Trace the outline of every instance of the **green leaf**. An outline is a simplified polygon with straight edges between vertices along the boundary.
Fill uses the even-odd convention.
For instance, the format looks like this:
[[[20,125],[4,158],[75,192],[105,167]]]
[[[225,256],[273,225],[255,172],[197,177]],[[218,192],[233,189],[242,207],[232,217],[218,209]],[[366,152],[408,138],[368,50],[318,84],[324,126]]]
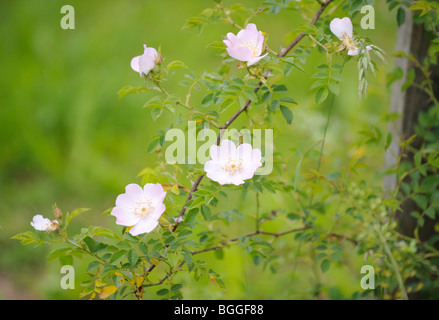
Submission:
[[[179,233],[178,234],[178,239],[183,239],[187,237],[188,237],[194,233],[190,230],[186,230],[188,229],[184,230]]]
[[[148,248],[146,244],[142,242],[139,244],[139,248],[141,252],[145,255],[149,254],[148,253]]]
[[[86,244],[88,248],[89,248],[91,252],[95,252],[97,249],[97,245],[95,240],[89,237],[85,237],[83,240]]]
[[[418,168],[421,166],[422,162],[422,154],[420,151],[416,153],[414,157],[415,166]]]
[[[193,260],[192,255],[190,251],[184,248],[182,250],[183,257],[185,261],[189,268],[191,268],[193,264]]]
[[[427,216],[434,220],[435,218],[435,209],[431,207],[427,209],[424,212]]]
[[[204,205],[201,205],[200,209],[204,219],[207,221],[209,221],[211,217],[211,213],[210,208],[206,205],[202,204]]]
[[[182,61],[178,60],[175,60],[171,62],[167,65],[167,69],[170,70],[184,68],[188,68]]]
[[[204,202],[205,204],[205,198],[202,196],[196,198],[191,202],[190,207],[193,208],[200,207]]]
[[[87,273],[92,271],[96,269],[100,264],[100,262],[98,261],[95,261],[91,262],[88,266],[86,270]]]
[[[27,232],[20,233],[10,238],[13,239],[18,240],[23,244],[25,245],[33,243],[37,243],[40,241],[37,239],[37,235],[33,232],[31,231],[27,231]]]
[[[328,78],[328,74],[325,72],[319,72],[315,74],[312,77],[312,78],[317,79],[326,79]]]
[[[283,97],[279,100],[282,102],[294,104],[298,104],[297,103],[293,98],[287,97]]]
[[[405,12],[403,8],[401,7],[400,7],[397,12],[397,20],[398,26],[400,26],[404,23],[405,19]]]
[[[151,110],[151,115],[153,119],[153,121],[156,121],[161,115],[163,111],[163,108],[159,107],[156,107]]]
[[[283,105],[280,105],[280,109],[283,116],[288,124],[291,124],[293,119],[293,114],[289,108]]]
[[[147,148],[147,153],[152,153],[159,145],[159,139],[156,139],[152,140],[149,144]]]
[[[137,252],[133,249],[131,249],[128,253],[128,262],[129,262],[131,266],[135,266],[137,264],[138,258]]]
[[[159,296],[163,296],[168,294],[169,292],[169,290],[167,289],[162,289],[156,292],[158,293],[155,293]]]
[[[324,259],[322,262],[320,268],[321,266],[321,271],[324,273],[328,271],[330,269],[331,261],[327,259]]]
[[[226,49],[226,45],[221,41],[214,41],[210,43],[206,46],[206,48],[219,49]]]
[[[126,86],[125,86],[118,91],[118,94],[120,99],[126,96],[126,95],[140,93],[145,92],[150,90],[152,90],[144,86],[142,87],[133,87],[128,85]]]
[[[58,248],[60,249],[56,249],[50,252],[47,257],[47,260],[52,260],[60,257],[64,255],[70,255],[72,249],[70,248]]]
[[[331,81],[328,87],[331,92],[335,95],[338,95],[340,91],[340,85],[339,87],[338,83],[332,82]]]
[[[320,104],[326,100],[328,96],[328,88],[324,87],[321,87],[317,92],[315,97],[315,101],[317,105]]]
[[[255,255],[253,258],[253,262],[255,265],[259,265],[262,260],[262,255],[261,257],[258,253],[258,255]]]
[[[286,86],[282,84],[283,85],[274,85],[272,86],[273,92],[279,93],[283,93],[288,92],[288,90]]]
[[[199,211],[199,208],[193,208],[188,211],[184,220],[187,224],[193,223],[194,222]]]
[[[154,96],[146,102],[145,103],[143,106],[143,108],[149,108],[160,107],[162,106],[164,102],[163,97],[159,95],[156,95]]]
[[[201,106],[204,107],[206,107],[212,104],[213,102],[213,97],[214,93],[210,93],[203,97],[203,98],[201,102]]]
[[[67,227],[73,218],[77,217],[77,216],[86,211],[91,210],[87,208],[79,208],[77,209],[76,209],[70,213],[67,214],[65,222],[65,228],[67,228]]]
[[[386,151],[390,146],[392,142],[393,138],[392,134],[389,132],[387,136],[385,148]]]
[[[95,233],[94,231],[94,236],[101,236],[117,240],[121,240],[121,237],[113,231],[109,229],[105,228],[99,228]]]
[[[175,284],[171,287],[171,291],[176,291],[180,290],[183,286],[182,284]]]
[[[416,203],[421,209],[426,210],[426,209],[428,205],[428,200],[424,195],[420,195],[414,194],[415,195],[410,195],[410,196]]]
[[[297,220],[301,218],[298,214],[290,213],[287,215],[287,218],[294,221],[295,220]]]
[[[266,102],[270,100],[272,96],[272,93],[269,91],[267,91],[263,93],[261,99],[264,102]]]
[[[67,256],[60,256],[59,259],[60,263],[63,267],[65,265],[71,265],[69,266],[73,265],[73,256],[69,255]]]
[[[258,98],[256,94],[254,94],[256,93],[250,90],[246,90],[248,91],[244,91],[244,95],[247,99],[252,101],[253,102],[257,103],[258,102]]]
[[[109,263],[112,264],[118,263],[127,253],[127,251],[125,250],[120,250],[122,251],[115,252],[112,256]]]
[[[197,247],[199,247],[198,243],[196,241],[189,239],[188,240],[184,240],[183,243],[184,246]]]

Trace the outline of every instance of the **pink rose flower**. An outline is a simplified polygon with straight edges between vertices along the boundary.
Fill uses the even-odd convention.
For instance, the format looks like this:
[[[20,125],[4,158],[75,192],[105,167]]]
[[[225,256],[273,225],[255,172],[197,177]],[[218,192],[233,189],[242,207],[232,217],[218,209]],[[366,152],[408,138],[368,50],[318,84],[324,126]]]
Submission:
[[[235,144],[229,140],[223,140],[220,147],[215,145],[211,145],[210,152],[211,160],[206,162],[204,168],[207,177],[217,182],[222,185],[229,184],[239,185],[244,183],[244,181],[253,177],[257,168],[262,167],[261,158],[261,152],[258,148],[253,149],[251,145],[247,143],[243,143],[236,148]]]
[[[256,25],[250,22],[245,29],[239,31],[237,35],[230,33],[227,34],[227,40],[223,40],[227,47],[227,52],[231,57],[244,62],[247,62],[247,67],[255,64],[263,58],[268,54],[268,51],[265,55],[261,56],[264,41],[264,37],[261,31],[258,31]]]
[[[58,221],[55,220],[51,221],[49,219],[45,218],[41,215],[35,215],[33,218],[32,222],[30,223],[32,227],[33,227],[38,231],[55,231],[59,229],[59,225]]]
[[[353,35],[353,26],[350,18],[346,17],[341,19],[337,18],[332,20],[330,24],[330,28],[331,32],[339,38],[342,42],[343,50],[344,48],[348,49],[348,55],[355,56],[359,54],[358,44]],[[371,46],[367,46],[366,49],[371,50]]]
[[[145,44],[144,46],[144,51],[143,55],[138,56],[134,57],[131,61],[131,67],[134,71],[139,72],[140,76],[147,75],[151,70],[155,68],[156,64],[161,61],[161,57],[160,56],[155,48],[148,48]]]
[[[126,226],[133,226],[128,232],[134,236],[145,233],[151,232],[158,224],[158,220],[165,210],[164,200],[166,193],[160,184],[155,184],[147,183],[143,188],[136,184],[130,184],[125,187],[125,193],[119,195],[116,200],[116,205],[112,210],[111,215],[116,216],[116,224]]]

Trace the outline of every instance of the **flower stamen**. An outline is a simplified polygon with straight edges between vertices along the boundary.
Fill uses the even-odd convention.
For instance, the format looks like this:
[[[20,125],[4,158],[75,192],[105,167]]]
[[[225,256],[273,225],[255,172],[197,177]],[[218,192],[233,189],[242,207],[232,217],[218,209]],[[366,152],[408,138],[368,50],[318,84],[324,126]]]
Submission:
[[[256,57],[260,55],[256,47],[256,43],[253,41],[249,41],[245,42],[241,42],[239,45],[239,47],[245,47],[249,49],[254,57]]]
[[[222,165],[222,169],[226,172],[231,175],[233,175],[240,172],[243,168],[242,163],[242,159],[238,159],[230,158]]]
[[[144,199],[140,199],[137,201],[131,211],[135,214],[134,215],[142,219],[146,218],[148,216],[154,211],[154,207],[149,199],[143,198]]]

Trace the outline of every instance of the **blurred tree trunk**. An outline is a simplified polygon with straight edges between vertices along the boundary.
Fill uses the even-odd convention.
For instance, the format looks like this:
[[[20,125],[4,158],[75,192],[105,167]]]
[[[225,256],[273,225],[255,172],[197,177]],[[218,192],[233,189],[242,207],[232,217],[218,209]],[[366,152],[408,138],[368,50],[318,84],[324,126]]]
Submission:
[[[405,91],[401,91],[401,86],[406,80],[406,78],[394,83],[392,88],[391,111],[402,115],[390,129],[393,136],[393,141],[386,155],[386,164],[387,168],[393,167],[396,163],[394,154],[400,154],[400,142],[407,139],[415,134],[415,128],[418,123],[418,117],[421,112],[427,110],[432,104],[427,94],[418,88],[411,86]],[[422,24],[415,24],[412,18],[413,12],[406,10],[406,17],[405,21],[398,30],[396,51],[402,51],[408,54],[412,54],[416,59],[422,63],[427,54],[428,49],[430,45],[431,38]],[[397,212],[396,217],[400,232],[405,235],[410,237],[414,237],[414,231],[417,225],[417,220],[409,214],[413,211],[423,212],[412,199],[406,199],[401,206],[401,211]],[[427,241],[435,233],[434,226],[438,219],[434,220],[426,217],[424,226],[419,229],[419,237],[421,241]],[[401,68],[405,77],[409,70],[415,67],[413,62],[406,58],[397,58],[396,66]],[[385,180],[385,186],[386,190],[395,190],[396,186],[396,176],[388,176]],[[435,92],[439,91],[438,69],[435,70],[431,70],[432,78]],[[420,83],[425,79],[420,70],[415,68],[415,83]],[[423,142],[422,138],[416,137],[411,145],[417,150],[422,146]],[[408,161],[413,163],[413,153],[405,150],[402,161]],[[404,182],[410,182],[410,177],[406,177]]]

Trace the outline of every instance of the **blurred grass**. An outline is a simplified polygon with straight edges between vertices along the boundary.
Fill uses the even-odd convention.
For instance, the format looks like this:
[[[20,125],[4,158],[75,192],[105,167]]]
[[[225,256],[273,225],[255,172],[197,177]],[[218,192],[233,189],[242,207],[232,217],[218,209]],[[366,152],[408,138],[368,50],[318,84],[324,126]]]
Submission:
[[[103,3],[99,1],[52,1],[19,0],[0,2],[0,35],[2,39],[0,54],[0,195],[0,298],[75,299],[80,291],[79,280],[74,291],[64,291],[59,288],[59,265],[57,261],[46,262],[47,247],[25,247],[9,239],[12,235],[29,229],[32,216],[39,213],[50,217],[51,204],[56,203],[64,212],[79,207],[93,208],[86,218],[78,219],[76,228],[90,224],[113,226],[113,219],[99,214],[113,205],[116,197],[128,183],[138,183],[137,173],[146,166],[152,166],[156,159],[145,150],[152,135],[173,118],[167,115],[153,123],[148,110],[141,109],[149,94],[132,96],[119,100],[116,92],[125,85],[141,86],[143,81],[129,66],[130,58],[143,52],[142,44],[161,48],[163,56],[169,61],[180,59],[195,72],[214,71],[221,65],[221,60],[205,48],[208,43],[221,39],[228,31],[234,31],[231,26],[218,24],[207,27],[202,34],[181,30],[186,18],[196,15],[213,1],[183,1],[175,0],[153,1],[115,0]],[[238,246],[225,251],[225,258],[217,261],[211,252],[202,255],[223,277],[227,287],[226,293],[212,286],[204,279],[196,283],[185,275],[178,276],[183,283],[193,284],[184,288],[185,299],[218,298],[227,299],[308,298],[312,296],[313,274],[309,272],[312,261],[299,262],[292,277],[291,272],[297,252],[284,252],[286,262],[275,275],[254,265]],[[381,64],[375,79],[371,77],[370,90],[367,99],[358,104],[356,85],[357,76],[355,63],[350,63],[344,71],[345,79],[340,96],[336,98],[321,170],[328,173],[344,164],[349,153],[355,152],[361,137],[357,132],[372,125],[381,125],[377,116],[388,108],[389,98],[385,74],[393,67],[390,54],[386,65]],[[328,104],[315,107],[312,92],[308,91],[317,66],[325,62],[325,56],[313,50],[306,66],[306,72],[294,71],[285,81],[298,105],[294,109],[294,125],[288,126],[281,121],[275,129],[275,143],[286,157],[288,175],[293,177],[298,155],[289,149],[305,149],[321,138],[326,118]],[[266,15],[254,19],[258,26],[269,34],[269,44],[274,49],[286,44],[285,36],[302,23],[298,14],[285,10],[276,16]],[[368,36],[388,53],[393,52],[396,24],[393,16],[381,2],[376,5],[376,30],[355,30],[363,36]],[[349,277],[342,266],[335,266],[327,273],[323,282],[327,285],[325,290],[330,298],[347,298],[358,288],[359,268],[354,268]],[[374,179],[379,182],[383,151],[365,146],[366,161],[373,168],[363,175],[375,174]],[[75,7],[76,30],[62,30],[60,26],[60,9],[65,3]],[[288,208],[293,199],[279,195],[264,195],[262,205],[268,211],[275,205]],[[248,211],[254,206],[236,197],[220,208],[226,210],[236,207]],[[169,91],[183,92],[176,85],[182,78],[183,71],[177,70],[167,86]],[[87,262],[75,260],[78,279],[85,270]],[[279,251],[293,240],[293,235],[278,240]],[[230,226],[230,234],[241,234],[246,226]],[[358,256],[351,256],[352,265],[360,264]],[[240,2],[251,6],[256,2],[248,0]],[[274,222],[272,226],[275,230],[283,226]],[[235,126],[243,125],[246,119],[240,119]],[[360,24],[358,16],[353,22]]]

